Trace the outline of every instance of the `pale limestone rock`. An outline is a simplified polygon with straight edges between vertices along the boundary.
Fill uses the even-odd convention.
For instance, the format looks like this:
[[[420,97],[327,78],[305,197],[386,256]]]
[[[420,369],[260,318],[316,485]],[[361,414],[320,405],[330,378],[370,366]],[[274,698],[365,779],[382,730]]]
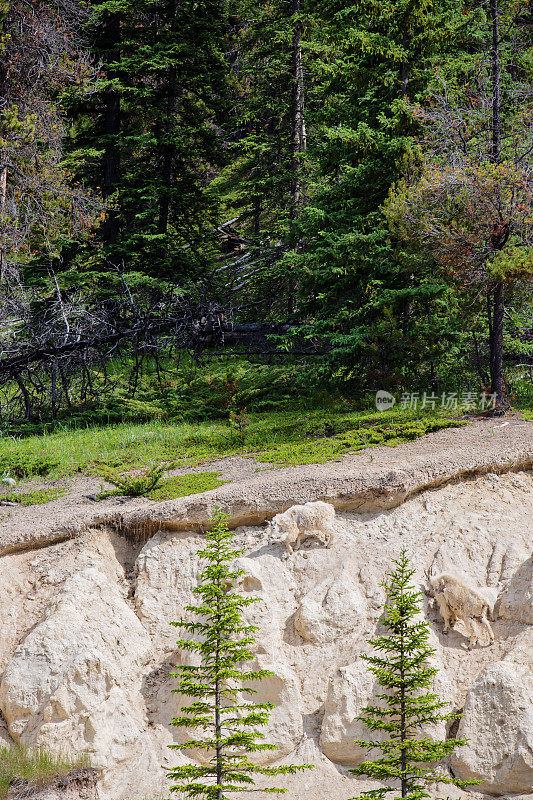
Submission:
[[[356,740],[367,740],[369,731],[357,718],[368,703],[372,695],[375,678],[362,659],[354,663],[340,668],[332,678],[329,685],[320,737],[320,748],[330,760],[343,764],[357,764],[368,758],[368,750],[353,742]]]
[[[533,651],[533,630],[525,601],[529,572],[521,569],[531,554],[532,474],[502,476],[495,482],[485,477],[451,484],[413,496],[395,509],[337,514],[335,542],[330,549],[307,542],[290,560],[281,560],[282,548],[270,542],[265,526],[237,530],[235,543],[247,553],[235,563],[245,571],[236,588],[245,595],[262,598],[245,610],[246,621],[257,626],[255,662],[276,674],[259,686],[259,699],[272,700],[276,705],[265,739],[281,745],[281,751],[268,754],[270,761],[312,761],[317,769],[279,779],[289,789],[290,800],[306,800],[310,797],[343,800],[371,787],[347,774],[346,767],[367,757],[367,750],[356,751],[353,738],[367,739],[368,732],[357,728],[356,717],[374,694],[374,679],[359,655],[369,651],[368,640],[375,635],[385,596],[380,584],[403,545],[417,571],[415,584],[422,583],[424,571],[435,562],[444,570],[458,571],[473,585],[506,586],[502,615],[494,622],[495,644],[469,652],[458,630],[442,636],[442,620],[430,607],[426,617],[434,624],[431,645],[436,648],[435,663],[440,670],[435,688],[441,698],[459,709],[473,684],[497,660],[522,676]],[[2,684],[3,702],[13,734],[24,741],[40,741],[66,749],[87,749],[95,766],[102,766],[101,800],[169,796],[164,772],[175,763],[187,763],[180,753],[166,748],[181,733],[169,723],[179,708],[180,698],[171,692],[177,682],[168,675],[175,663],[186,663],[188,655],[175,650],[180,631],[167,624],[183,615],[186,605],[197,602],[193,593],[201,567],[196,554],[206,543],[202,535],[189,530],[158,532],[154,522],[154,535],[140,551],[136,538],[104,541],[101,531],[37,551],[0,557],[0,617],[6,637],[0,641],[0,658],[9,665]],[[524,737],[525,721],[511,702],[503,735],[511,756],[504,758],[497,738],[493,749],[491,730],[485,755],[499,783],[493,793],[512,794],[518,769],[511,757]],[[470,794],[441,787],[432,791],[436,797],[481,798],[484,786]],[[460,758],[476,760],[483,732],[480,725],[473,750],[462,749]],[[132,565],[137,560],[133,609],[127,601]],[[316,498],[316,483],[305,484],[310,499]],[[350,490],[344,478],[336,491]],[[0,740],[9,738],[0,721]],[[247,508],[236,484],[232,490]],[[96,570],[79,572],[89,562]],[[387,458],[397,458],[397,451],[386,451]],[[431,736],[445,733],[441,725]]]
[[[533,556],[532,556],[520,566],[511,578],[507,586],[500,597],[497,606],[497,612],[499,617],[515,622],[526,624],[533,624]]]
[[[295,595],[297,591],[296,581],[282,560],[269,553],[256,558],[242,557],[235,560],[234,567],[244,573],[237,582],[237,590],[244,595],[259,598],[259,602],[252,603],[243,610],[243,618],[246,624],[256,626],[254,651],[268,655],[271,660],[277,661],[283,658],[284,644],[283,637],[287,620],[294,612],[296,608]]]
[[[260,703],[269,702],[274,704],[268,724],[260,727],[265,736],[265,742],[276,745],[279,750],[271,752],[267,751],[258,755],[257,761],[264,764],[279,760],[293,752],[303,736],[302,700],[297,677],[292,669],[282,662],[272,662],[268,655],[257,654],[255,660],[251,665],[252,670],[259,669],[269,670],[272,674],[266,677],[260,682],[255,682],[250,685],[257,692],[251,696],[244,694],[242,699],[246,702],[250,701]]]
[[[452,767],[456,775],[463,779],[483,779],[483,792],[496,795],[504,795],[529,792],[533,784],[533,674],[528,667],[499,661],[484,668],[468,693],[458,732],[458,738],[467,738],[468,742],[452,756]]]
[[[186,615],[185,606],[194,603],[193,589],[197,584],[199,565],[197,553],[200,543],[195,547],[191,547],[191,542],[181,536],[176,536],[160,533],[149,539],[138,556],[135,567],[137,577],[134,602],[137,615],[150,637],[156,650],[165,656],[175,649],[176,640],[181,636],[180,630],[170,625],[170,621],[178,621]]]
[[[353,740],[366,741],[370,739],[380,742],[383,738],[379,731],[371,731],[358,719],[366,705],[380,705],[380,701],[376,699],[376,695],[384,690],[377,683],[377,677],[369,670],[367,662],[359,658],[356,662],[341,668],[332,676],[328,690],[320,738],[320,746],[325,755],[332,761],[342,764],[355,764],[378,755],[358,744]],[[442,664],[436,656],[432,656],[429,661],[430,665],[436,667],[438,671],[434,678],[431,690],[447,703],[442,709],[443,715],[452,711],[452,688],[442,668]],[[446,735],[446,723],[442,721],[434,725],[426,725],[421,730],[420,735],[442,741]],[[437,638],[432,634],[428,645],[434,646]]]
[[[94,567],[88,567],[66,580],[44,618],[21,642],[7,666],[0,684],[0,707],[11,735],[17,742],[45,745],[55,750],[84,751],[89,753],[94,766],[104,770],[102,786],[111,796],[122,797],[134,792],[152,791],[154,783],[160,783],[159,750],[147,734],[143,699],[139,692],[141,677],[151,655],[150,638],[113,583]]]
[[[366,599],[353,577],[353,569],[344,567],[338,575],[329,578],[315,587],[301,599],[294,621],[295,630],[307,641],[317,643],[333,641],[338,637],[350,634],[354,637],[362,630],[367,618],[367,606]]]

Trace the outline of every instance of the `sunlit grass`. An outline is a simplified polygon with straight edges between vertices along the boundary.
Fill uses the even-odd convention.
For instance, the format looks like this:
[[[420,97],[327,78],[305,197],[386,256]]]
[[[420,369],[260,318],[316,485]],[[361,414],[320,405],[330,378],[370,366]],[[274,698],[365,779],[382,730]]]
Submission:
[[[51,488],[27,492],[11,492],[4,495],[0,496],[0,501],[14,502],[24,506],[41,505],[52,501],[60,497],[66,493],[66,489],[62,488]]]
[[[445,419],[444,411],[397,409],[385,412],[343,412],[323,410],[249,414],[243,442],[225,422],[173,423],[154,420],[147,423],[133,423],[70,430],[18,439],[6,437],[0,440],[0,471],[8,473],[14,464],[20,472],[35,462],[40,471],[46,463],[49,477],[55,478],[77,472],[97,472],[102,465],[123,471],[161,464],[172,466],[191,466],[217,457],[240,453],[261,454],[261,460],[278,462],[309,463],[308,456],[298,462],[297,453],[302,443],[311,440],[324,442],[326,451],[337,449],[330,438],[348,431],[359,440],[349,449],[360,449],[355,445],[376,444],[374,430],[388,428],[392,433],[385,438],[394,438],[397,433],[403,441],[402,426],[417,421],[407,438],[415,438],[430,429],[428,421]],[[280,448],[294,449],[286,459],[280,452]]]
[[[56,777],[68,774],[72,769],[90,766],[88,756],[84,754],[73,757],[59,753],[55,754],[42,747],[31,749],[22,745],[0,746],[0,798],[5,798],[12,782],[16,779],[28,780],[38,787],[46,784]]]

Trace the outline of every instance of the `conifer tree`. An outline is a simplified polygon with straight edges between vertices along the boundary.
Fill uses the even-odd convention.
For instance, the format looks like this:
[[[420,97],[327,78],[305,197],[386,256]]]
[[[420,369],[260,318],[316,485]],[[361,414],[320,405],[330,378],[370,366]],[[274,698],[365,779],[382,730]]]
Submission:
[[[421,735],[423,726],[456,719],[458,715],[441,712],[445,705],[431,689],[433,679],[438,670],[430,665],[428,660],[435,650],[428,645],[429,623],[418,619],[421,611],[421,596],[410,584],[414,571],[410,566],[404,549],[399,559],[392,562],[397,565],[383,584],[386,592],[386,601],[382,622],[387,632],[369,641],[377,654],[361,656],[369,665],[383,691],[376,696],[380,704],[367,706],[359,718],[370,731],[388,734],[385,740],[358,741],[364,748],[381,750],[381,758],[366,761],[349,771],[356,775],[364,775],[384,782],[393,781],[400,783],[401,797],[413,800],[431,797],[425,788],[432,781],[464,786],[467,782],[440,774],[433,765],[466,741],[453,738],[445,741],[440,741]],[[364,792],[359,797],[371,800],[384,797],[390,792],[399,792],[398,787],[386,786]]]
[[[213,520],[212,530],[206,534],[207,545],[198,555],[207,562],[200,576],[200,583],[193,591],[200,599],[200,604],[185,607],[196,620],[171,622],[196,638],[179,640],[177,646],[200,656],[200,665],[180,665],[174,676],[179,679],[178,688],[174,691],[191,698],[192,702],[181,709],[181,714],[172,720],[173,726],[199,729],[199,736],[179,745],[171,745],[175,750],[200,749],[211,754],[205,765],[192,763],[172,769],[168,777],[177,782],[170,790],[182,792],[188,798],[200,797],[216,800],[225,800],[230,793],[249,790],[253,787],[255,774],[272,776],[296,772],[311,767],[307,765],[260,766],[251,760],[249,755],[278,749],[275,745],[264,742],[264,734],[257,729],[267,724],[273,704],[243,701],[243,695],[253,696],[257,691],[249,686],[273,673],[263,669],[251,670],[247,665],[253,658],[252,648],[256,627],[244,624],[242,613],[245,608],[259,599],[239,596],[232,588],[243,571],[232,567],[233,560],[243,553],[232,546],[233,533],[228,530],[228,517],[218,511]],[[264,792],[281,793],[286,790],[268,787]]]

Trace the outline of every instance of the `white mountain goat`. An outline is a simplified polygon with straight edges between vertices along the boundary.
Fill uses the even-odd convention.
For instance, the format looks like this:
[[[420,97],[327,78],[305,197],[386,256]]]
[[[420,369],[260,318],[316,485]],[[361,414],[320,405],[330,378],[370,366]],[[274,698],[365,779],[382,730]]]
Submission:
[[[289,555],[299,548],[302,541],[306,538],[312,536],[316,537],[328,547],[332,545],[335,514],[333,505],[320,501],[316,501],[293,506],[286,511],[273,517],[269,525],[274,538],[284,539],[287,550]]]
[[[463,580],[449,573],[445,573],[432,577],[426,572],[428,583],[428,594],[433,597],[444,620],[444,628],[443,633],[447,634],[450,628],[453,628],[457,620],[462,621],[469,635],[469,647],[473,648],[478,642],[480,638],[480,629],[487,633],[491,645],[494,641],[494,635],[487,617],[491,611],[491,604],[482,593],[483,590],[478,590],[466,585]]]

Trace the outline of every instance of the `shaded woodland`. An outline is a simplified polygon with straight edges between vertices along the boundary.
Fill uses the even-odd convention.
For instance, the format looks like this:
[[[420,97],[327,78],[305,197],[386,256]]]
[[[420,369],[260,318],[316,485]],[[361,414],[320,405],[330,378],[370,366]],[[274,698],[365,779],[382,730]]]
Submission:
[[[2,421],[52,419],[105,401],[120,380],[125,394],[134,399],[143,370],[149,369],[161,386],[185,358],[199,361],[237,356],[245,362],[297,367],[303,385],[357,397],[377,391],[474,389],[496,395],[499,407],[507,407],[514,395],[531,396],[533,359],[533,15],[530,0],[353,0],[274,0],[254,4],[245,0],[106,0],[0,0],[0,414]]]

